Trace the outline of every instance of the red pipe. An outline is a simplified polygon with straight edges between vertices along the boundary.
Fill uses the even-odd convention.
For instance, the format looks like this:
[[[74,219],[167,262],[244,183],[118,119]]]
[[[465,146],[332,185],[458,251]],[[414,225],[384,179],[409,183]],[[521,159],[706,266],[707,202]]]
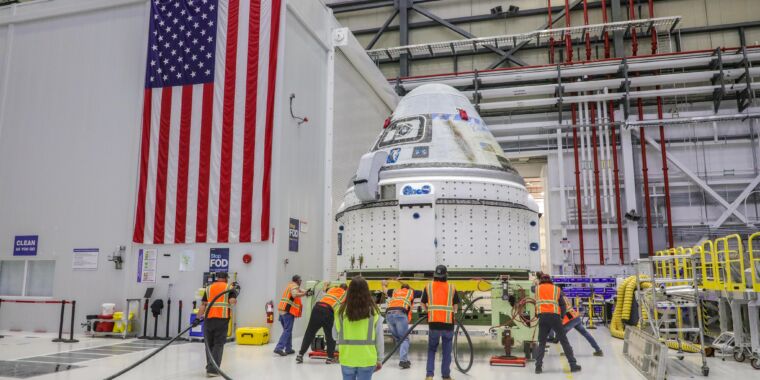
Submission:
[[[577,127],[576,128],[577,121],[576,104],[571,104],[571,113],[573,128],[573,143],[574,157],[575,173],[576,191],[577,213],[578,230],[580,250],[580,267],[581,275],[585,275],[585,257],[583,233],[582,204],[581,199],[580,165],[579,160],[578,142]]]
[[[619,171],[618,165],[617,144],[614,110],[614,102],[609,100],[608,110],[610,123],[612,152],[613,156],[613,167],[615,191],[615,201],[619,250],[620,264],[624,264],[623,239],[622,219],[620,203],[621,203],[620,194]]]
[[[594,167],[594,175],[595,197],[597,220],[598,239],[599,249],[599,260],[600,265],[604,265],[604,249],[601,202],[601,198],[599,180],[598,144],[597,137],[596,114],[596,103],[590,103],[590,118],[592,137],[593,163]]]
[[[569,63],[572,62],[572,42],[570,33],[565,33],[565,43],[566,54],[567,56],[565,61]],[[567,28],[571,27],[571,22],[570,11],[569,0],[565,0],[565,14],[566,26]]]
[[[632,50],[632,55],[635,56],[637,55],[638,49],[637,33],[636,28],[632,28],[631,30]],[[634,5],[634,1],[632,0],[628,0],[629,6],[629,20],[632,21],[636,19]]]
[[[640,126],[640,141],[641,149],[644,198],[646,217],[646,227],[647,237],[648,255],[652,257],[654,252],[653,243],[652,230],[651,209],[649,189],[649,183],[645,134],[644,126]],[[638,44],[637,40],[636,29],[632,27],[631,31],[632,41],[632,54],[636,57],[638,50]],[[638,117],[639,121],[644,121],[644,116],[642,99],[637,100]],[[634,21],[636,18],[634,6],[634,1],[629,0],[629,20]]]
[[[590,33],[586,29],[585,38],[586,58],[587,62],[591,60],[591,50]],[[587,1],[589,0],[583,0],[584,25],[588,25],[589,23],[588,12]]]
[[[549,60],[550,64],[554,64],[555,49],[554,44],[555,43],[553,35],[550,35],[549,40]],[[548,29],[551,30],[552,28],[553,23],[552,18],[552,11],[551,0],[548,0]]]
[[[610,56],[610,43],[608,30],[607,32],[606,29],[603,35],[604,41],[604,58],[609,58]],[[606,0],[602,0],[601,2],[602,6],[602,19],[604,24],[608,23],[608,18],[606,5],[607,1]]]
[[[657,31],[656,29],[653,25],[651,28],[651,48],[652,54],[656,54],[658,46]],[[648,4],[649,16],[650,18],[654,18],[654,5],[653,0],[649,0]]]

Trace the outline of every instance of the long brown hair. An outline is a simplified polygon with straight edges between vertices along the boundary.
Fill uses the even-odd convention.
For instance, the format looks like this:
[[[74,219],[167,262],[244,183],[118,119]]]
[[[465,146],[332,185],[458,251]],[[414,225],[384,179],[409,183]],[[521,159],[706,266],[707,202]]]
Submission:
[[[362,276],[356,276],[352,278],[347,291],[345,303],[342,304],[339,309],[339,317],[347,316],[349,321],[356,321],[368,318],[373,315],[380,313],[370,292],[367,281]]]

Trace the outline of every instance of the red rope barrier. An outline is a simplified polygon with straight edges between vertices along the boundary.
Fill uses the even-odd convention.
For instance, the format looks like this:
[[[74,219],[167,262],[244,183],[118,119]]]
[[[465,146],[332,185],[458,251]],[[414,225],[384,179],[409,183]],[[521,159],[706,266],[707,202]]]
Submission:
[[[14,303],[35,304],[71,304],[71,301],[61,300],[33,300],[13,299],[0,299],[0,303],[4,302],[9,303]]]
[[[52,341],[54,342],[75,343],[79,341],[73,338],[73,334],[75,318],[75,310],[76,300],[69,301],[67,300],[38,300],[16,299],[0,299],[0,306],[3,303],[37,304],[57,304],[61,305],[60,317],[59,322],[58,337]],[[71,314],[69,338],[64,340],[63,336],[63,325],[65,313],[65,304],[71,304]]]

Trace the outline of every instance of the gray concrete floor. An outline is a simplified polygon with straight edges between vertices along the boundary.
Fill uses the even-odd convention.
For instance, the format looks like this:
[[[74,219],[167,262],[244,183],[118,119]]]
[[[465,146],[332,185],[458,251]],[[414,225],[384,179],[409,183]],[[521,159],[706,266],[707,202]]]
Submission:
[[[476,338],[476,358],[472,370],[466,375],[452,369],[452,377],[459,379],[482,379],[533,378],[545,380],[570,380],[574,378],[587,380],[640,380],[644,378],[621,356],[622,341],[610,337],[605,327],[592,331],[605,353],[604,357],[593,357],[591,348],[581,336],[575,333],[569,335],[580,365],[584,366],[581,373],[569,374],[566,360],[560,355],[561,348],[557,345],[551,345],[544,366],[544,374],[535,376],[531,362],[527,368],[493,367],[488,365],[489,356],[499,354],[497,341],[486,338]],[[321,360],[308,360],[300,365],[295,363],[294,356],[280,357],[272,354],[273,344],[262,346],[238,346],[233,343],[226,346],[222,368],[234,379],[341,379],[339,365],[327,365]],[[155,379],[205,379],[205,364],[203,344],[190,343],[170,347],[121,378],[138,380]],[[86,338],[75,344],[52,343],[49,335],[17,333],[7,333],[6,337],[0,340],[0,361],[16,363],[20,359],[71,351],[85,348],[123,344],[123,340]],[[149,350],[118,353],[114,356],[96,358],[88,357],[74,363],[77,368],[31,378],[41,380],[64,379],[101,379],[118,371],[144,356]],[[397,358],[391,359],[383,369],[374,375],[372,379],[425,379],[426,341],[424,337],[414,337],[410,355],[413,368],[405,370],[399,369]],[[737,363],[730,359],[709,358],[710,378],[723,379],[745,379],[760,378],[760,372],[751,368],[748,363]],[[697,379],[703,376],[681,372],[679,377]],[[436,369],[436,379],[440,378],[440,361]],[[391,343],[387,340],[387,348],[391,349]],[[293,341],[300,343],[300,337]]]

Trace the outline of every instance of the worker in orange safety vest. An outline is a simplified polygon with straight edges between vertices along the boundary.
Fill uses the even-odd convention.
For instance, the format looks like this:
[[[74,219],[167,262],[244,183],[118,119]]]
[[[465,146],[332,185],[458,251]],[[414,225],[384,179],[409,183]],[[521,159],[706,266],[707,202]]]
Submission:
[[[567,312],[567,307],[560,288],[554,285],[549,275],[543,273],[536,288],[536,307],[538,315],[538,337],[539,341],[535,356],[536,362],[535,371],[536,375],[542,373],[543,358],[545,354],[546,345],[549,334],[552,330],[555,332],[561,344],[566,357],[570,365],[570,372],[577,372],[582,369],[577,363],[570,345],[563,329],[561,316]]]
[[[586,329],[580,317],[580,313],[574,308],[571,306],[571,302],[564,295],[563,297],[564,301],[567,306],[567,311],[563,316],[563,328],[566,334],[574,329],[580,333],[588,342],[594,350],[593,356],[603,357],[603,352],[591,333]],[[555,337],[553,340],[550,336],[549,341],[556,343],[558,342]]]
[[[302,313],[302,306],[301,297],[306,296],[308,293],[300,288],[303,279],[298,275],[294,275],[291,282],[287,286],[278,304],[279,320],[283,328],[283,331],[275,348],[274,353],[283,356],[295,353],[292,347],[292,334],[295,318],[301,317]]]
[[[217,366],[221,366],[223,351],[227,339],[227,335],[231,313],[231,306],[237,303],[237,294],[234,290],[217,299],[208,311],[208,319],[205,320],[203,326],[204,338],[210,348],[213,359],[217,364]],[[200,306],[196,315],[199,318],[205,316],[208,303],[220,294],[233,288],[228,283],[228,273],[219,271],[216,275],[216,280],[209,286],[205,290]],[[218,376],[218,373],[211,363],[211,357],[207,356],[206,372],[208,376]]]
[[[315,338],[317,331],[322,328],[326,341],[327,355],[326,364],[332,364],[336,362],[334,355],[336,343],[332,335],[332,331],[334,323],[334,316],[335,312],[340,305],[345,302],[347,285],[341,284],[338,286],[329,288],[320,300],[314,306],[312,310],[300,350],[296,358],[297,363],[302,364],[304,355]]]
[[[408,284],[402,283],[399,289],[388,289],[388,283],[386,279],[381,282],[383,292],[388,298],[386,310],[386,321],[391,334],[397,344],[400,342],[399,354],[400,358],[399,365],[402,369],[407,369],[411,367],[411,363],[408,358],[408,354],[410,342],[408,335],[402,342],[401,340],[408,331],[410,322],[412,321],[412,311],[414,299],[421,297],[422,292],[413,290]]]
[[[426,373],[426,380],[432,380],[434,375],[435,357],[440,341],[442,348],[442,354],[441,375],[444,380],[451,379],[450,370],[452,355],[452,347],[455,319],[454,319],[460,300],[456,290],[453,285],[447,282],[447,267],[439,264],[435,269],[433,281],[428,284],[423,292],[421,303],[427,312],[429,329],[428,351]]]

